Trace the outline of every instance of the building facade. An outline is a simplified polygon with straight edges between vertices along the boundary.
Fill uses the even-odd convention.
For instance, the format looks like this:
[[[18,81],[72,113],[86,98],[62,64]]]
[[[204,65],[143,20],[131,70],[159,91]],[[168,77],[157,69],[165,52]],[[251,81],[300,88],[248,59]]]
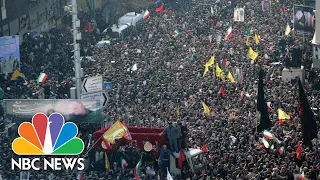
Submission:
[[[59,19],[65,14],[63,7],[68,4],[69,4],[69,0],[1,0],[1,10],[2,20],[0,24],[1,35],[3,36],[20,35],[20,42],[22,42],[24,34],[29,33],[33,36],[36,36],[40,34],[40,32],[48,31],[59,23]]]

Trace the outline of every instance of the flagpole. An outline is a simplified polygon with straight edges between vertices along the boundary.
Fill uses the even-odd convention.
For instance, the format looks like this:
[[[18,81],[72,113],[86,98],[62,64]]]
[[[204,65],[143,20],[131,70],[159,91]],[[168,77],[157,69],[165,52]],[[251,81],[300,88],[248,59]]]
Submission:
[[[257,134],[258,130],[258,119],[257,114],[258,116],[258,111],[256,111],[256,119],[255,117],[256,124],[256,128],[254,129],[256,129],[255,131]]]
[[[98,139],[89,149],[89,151],[88,149],[84,155],[82,155],[84,158],[93,148],[99,141],[103,136],[103,133]],[[72,179],[73,172],[76,170],[75,168],[74,171],[73,169],[71,174],[70,172],[70,175],[67,179],[69,180],[71,178]],[[80,154],[79,157],[81,157],[81,156]]]

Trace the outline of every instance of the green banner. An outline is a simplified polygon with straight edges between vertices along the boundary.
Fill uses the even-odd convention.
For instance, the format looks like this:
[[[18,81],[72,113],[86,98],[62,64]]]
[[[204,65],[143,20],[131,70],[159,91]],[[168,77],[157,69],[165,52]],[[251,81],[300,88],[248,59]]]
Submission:
[[[10,99],[5,99],[3,105],[4,103],[5,116],[13,121],[30,121],[35,113],[43,113],[49,116],[52,113],[57,112],[63,115],[66,121],[78,122],[85,123],[97,123],[102,121],[103,117],[102,115],[103,111],[101,107],[101,101],[91,100],[86,100],[56,99],[52,100],[47,99],[39,100],[14,99],[16,100]]]

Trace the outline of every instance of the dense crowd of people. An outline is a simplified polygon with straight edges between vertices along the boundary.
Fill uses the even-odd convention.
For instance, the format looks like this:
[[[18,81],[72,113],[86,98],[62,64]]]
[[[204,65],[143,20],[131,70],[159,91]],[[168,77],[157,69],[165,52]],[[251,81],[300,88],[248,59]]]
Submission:
[[[111,81],[113,85],[110,101],[105,110],[111,121],[123,120],[130,126],[164,127],[169,123],[180,121],[188,131],[184,138],[190,148],[200,148],[205,141],[208,151],[203,157],[204,171],[175,177],[177,179],[298,179],[304,174],[306,179],[320,179],[320,157],[317,144],[311,148],[303,146],[301,159],[296,158],[297,143],[302,140],[301,126],[298,107],[298,87],[296,78],[285,83],[281,78],[281,72],[284,67],[284,59],[290,58],[292,48],[300,46],[303,52],[302,64],[307,71],[304,87],[318,123],[320,112],[320,92],[313,87],[319,79],[319,73],[311,69],[312,49],[308,39],[304,40],[291,33],[287,36],[282,35],[288,23],[292,28],[292,4],[303,4],[302,0],[285,0],[271,1],[270,5],[262,9],[260,0],[237,1],[219,0],[221,1],[206,0],[198,1],[192,0],[168,2],[163,6],[174,14],[155,13],[157,5],[148,8],[152,15],[130,35],[122,39],[112,39],[110,46],[100,47],[93,46],[103,37],[98,31],[84,33],[81,43],[81,56],[91,56],[94,61],[86,60],[82,62],[86,77],[103,75],[104,81]],[[15,81],[11,81],[9,76],[1,76],[1,86],[5,93],[5,98],[16,99],[36,99],[53,98],[62,99],[69,98],[69,90],[74,84],[74,76],[70,28],[66,25],[61,28],[56,28],[35,38],[29,38],[21,45],[21,72],[26,76]],[[261,135],[256,128],[259,117],[257,111],[258,72],[261,67],[266,72],[265,81],[265,93],[271,109],[269,115],[273,125],[270,131],[285,145],[285,151],[281,154],[276,150],[261,148]],[[105,171],[104,159],[96,162],[93,154],[89,153],[88,168],[82,174],[83,179],[133,179],[132,169],[124,169],[111,166],[111,170]],[[3,156],[0,166],[0,174],[4,180],[19,179],[19,172],[10,171],[10,159],[14,156],[10,146],[13,138],[1,136],[0,151]],[[222,80],[215,76],[215,65],[209,68],[209,72],[204,75],[204,64],[213,56],[226,75],[229,71],[234,75],[236,83]],[[75,179],[78,172],[31,172],[32,179],[47,179],[49,175],[55,179]],[[100,125],[79,124],[82,138],[87,139]],[[234,6],[245,7],[245,22],[233,22]],[[281,108],[292,117],[282,125],[278,123],[278,108]],[[41,71],[49,75],[46,84],[38,85],[35,80]],[[249,46],[259,53],[257,60],[251,61],[248,55]],[[233,25],[232,37],[228,40],[223,40],[229,25]],[[203,113],[202,101],[211,108],[211,113],[208,117]],[[245,31],[250,26],[249,44],[246,44]],[[260,43],[255,43],[254,34],[260,35]],[[177,144],[170,142],[172,150],[177,151]],[[158,175],[140,177],[155,179]],[[135,63],[137,68],[133,69]]]

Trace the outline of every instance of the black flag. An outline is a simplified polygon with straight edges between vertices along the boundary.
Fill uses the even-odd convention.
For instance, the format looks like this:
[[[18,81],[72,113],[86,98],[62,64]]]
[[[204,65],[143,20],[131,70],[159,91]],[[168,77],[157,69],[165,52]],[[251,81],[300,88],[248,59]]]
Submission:
[[[311,142],[312,139],[317,138],[317,126],[314,114],[310,107],[308,100],[305,93],[302,85],[300,79],[299,80],[299,112],[302,126],[303,138],[303,144],[307,146],[311,146],[312,145]]]
[[[269,117],[267,105],[265,101],[264,95],[264,91],[263,87],[264,87],[263,79],[264,73],[262,69],[260,69],[259,76],[258,89],[257,106],[258,111],[260,111],[260,123],[257,129],[259,133],[260,132],[264,130],[270,129],[271,125],[272,125],[270,120]]]

